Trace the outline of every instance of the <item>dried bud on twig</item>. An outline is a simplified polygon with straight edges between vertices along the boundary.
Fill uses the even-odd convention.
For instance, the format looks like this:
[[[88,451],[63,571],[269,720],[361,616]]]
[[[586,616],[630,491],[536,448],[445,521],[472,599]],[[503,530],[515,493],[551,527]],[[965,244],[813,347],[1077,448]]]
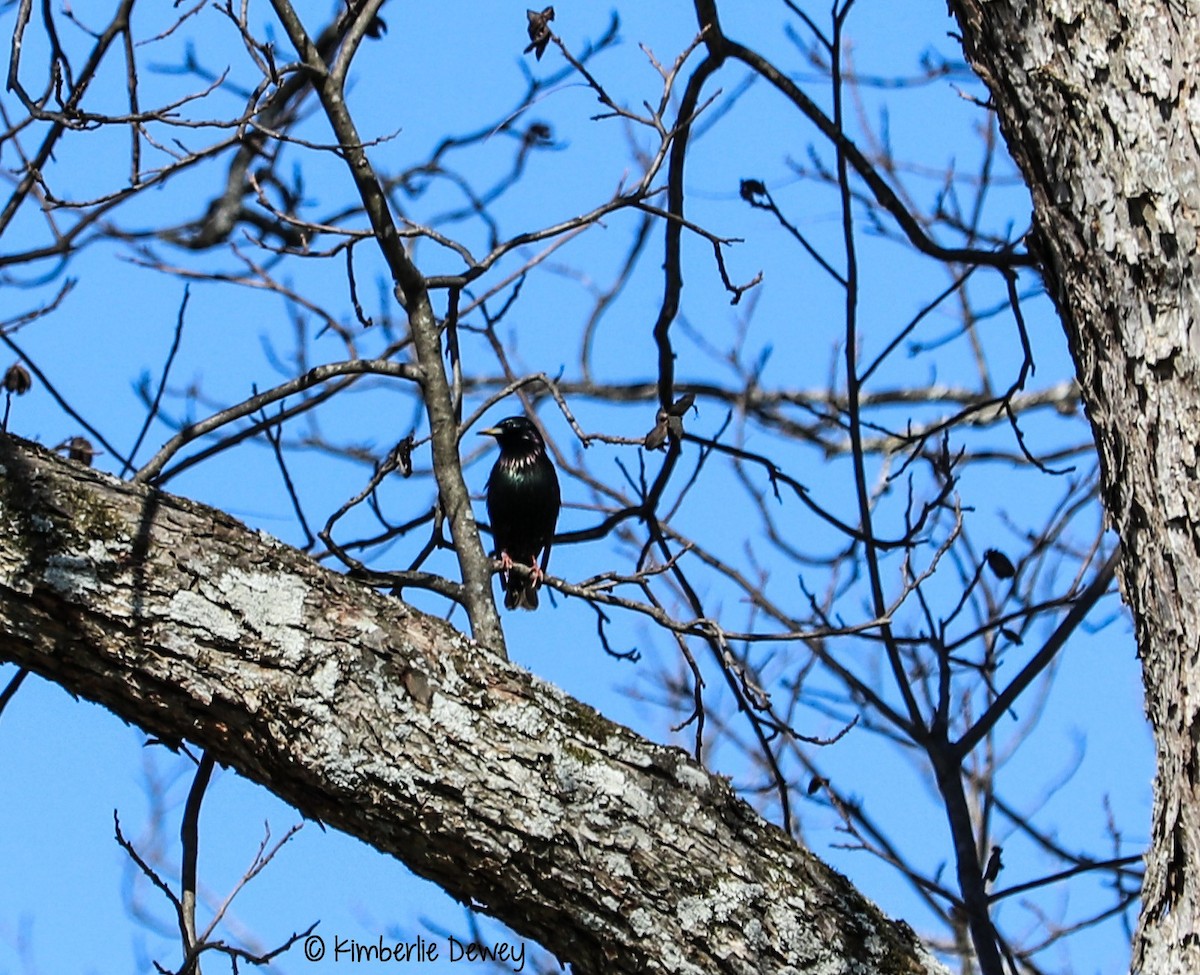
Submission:
[[[1013,579],[1016,571],[1010,559],[1000,551],[988,548],[984,553],[984,557],[988,566],[998,579]]]
[[[411,476],[413,472],[412,455],[414,448],[414,443],[413,436],[410,434],[400,441],[395,448],[394,454],[402,476],[406,478]]]
[[[76,436],[68,439],[57,446],[55,450],[65,450],[68,458],[73,461],[83,464],[90,467],[97,452],[95,448],[89,440],[81,436]]]
[[[993,882],[998,876],[1003,867],[1001,856],[1002,852],[1002,847],[993,844],[984,872],[984,882],[987,883]]]
[[[4,388],[8,394],[23,395],[30,390],[32,383],[31,375],[26,368],[19,363],[15,363],[9,367],[4,376]]]
[[[669,434],[668,415],[661,409],[657,412],[655,426],[646,434],[643,443],[646,450],[658,450],[665,445]]]
[[[535,52],[536,59],[541,59],[549,42],[551,34],[549,23],[554,19],[555,13],[553,6],[548,6],[541,11],[527,10],[529,45],[525,48],[524,53]]]
[[[684,430],[682,419],[683,415],[694,406],[695,394],[688,393],[678,399],[666,411],[660,408],[656,415],[656,425],[645,437],[643,443],[647,450],[658,450],[666,444],[668,436],[677,440],[682,439]]]
[[[552,140],[553,136],[553,131],[550,125],[544,122],[533,122],[528,127],[525,133],[524,140],[526,146],[545,145],[549,144]]]
[[[678,399],[674,403],[667,412],[674,417],[682,417],[688,410],[693,408],[695,400],[695,393],[688,393]]]
[[[742,179],[740,182],[739,192],[740,196],[744,201],[753,205],[764,205],[759,203],[759,198],[767,198],[767,191],[765,185],[761,180],[755,179]]]

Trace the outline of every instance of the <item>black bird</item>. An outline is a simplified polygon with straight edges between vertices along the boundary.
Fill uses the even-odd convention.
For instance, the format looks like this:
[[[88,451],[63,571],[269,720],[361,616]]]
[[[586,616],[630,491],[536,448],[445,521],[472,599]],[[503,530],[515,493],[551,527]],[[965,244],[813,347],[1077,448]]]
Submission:
[[[523,416],[512,416],[479,433],[495,437],[500,447],[500,455],[489,477],[486,502],[497,555],[502,561],[501,579],[505,592],[505,608],[537,609],[538,604],[537,589],[546,570],[560,506],[560,490],[555,468],[546,453],[544,441],[533,423]],[[530,572],[517,574],[510,571],[514,564],[525,566]]]

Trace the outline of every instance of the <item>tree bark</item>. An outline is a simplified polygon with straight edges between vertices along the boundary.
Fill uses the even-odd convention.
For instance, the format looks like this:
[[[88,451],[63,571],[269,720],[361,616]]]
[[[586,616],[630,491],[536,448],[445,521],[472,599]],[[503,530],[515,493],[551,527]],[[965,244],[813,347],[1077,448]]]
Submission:
[[[952,0],[968,57],[988,86],[1011,152],[1029,183],[1034,202],[1036,235],[1048,285],[1066,328],[1100,455],[1105,505],[1122,542],[1121,587],[1134,615],[1148,709],[1158,752],[1154,812],[1133,969],[1157,975],[1200,972],[1200,660],[1200,489],[1196,472],[1200,409],[1200,334],[1197,319],[1197,222],[1200,218],[1200,111],[1195,89],[1200,75],[1200,26],[1188,0]]]
[[[863,973],[886,975],[942,972],[906,925],[890,922],[841,877],[757,814],[680,750],[650,743],[464,637],[445,623],[359,585],[222,513],[64,461],[33,445],[3,435],[0,441],[0,657],[17,662],[172,743],[188,739],[311,816],[359,837],[545,946],[580,972]]]

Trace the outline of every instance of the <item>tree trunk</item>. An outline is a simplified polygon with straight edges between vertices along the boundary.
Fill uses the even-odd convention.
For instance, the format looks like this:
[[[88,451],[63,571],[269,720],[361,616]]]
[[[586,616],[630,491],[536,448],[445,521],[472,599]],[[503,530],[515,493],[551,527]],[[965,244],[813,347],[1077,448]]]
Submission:
[[[1200,76],[1198,19],[1188,0],[952,0],[968,56],[991,92],[1010,151],[1025,174],[1035,205],[1036,244],[1044,259],[1046,279],[1067,331],[1100,455],[1105,504],[1122,542],[1121,586],[1134,615],[1157,757],[1154,815],[1133,969],[1157,975],[1200,972],[1200,743],[1198,643],[1200,632],[1200,488],[1196,473],[1200,407],[1200,341],[1195,274],[1200,196],[1200,108],[1193,91]]]
[[[888,921],[841,877],[768,823],[681,751],[647,742],[428,616],[319,566],[301,554],[215,510],[98,474],[16,439],[0,436],[0,657],[22,664],[168,741],[191,740],[307,814],[359,837],[573,963],[576,972],[849,972],[891,975],[941,972],[907,926]]]

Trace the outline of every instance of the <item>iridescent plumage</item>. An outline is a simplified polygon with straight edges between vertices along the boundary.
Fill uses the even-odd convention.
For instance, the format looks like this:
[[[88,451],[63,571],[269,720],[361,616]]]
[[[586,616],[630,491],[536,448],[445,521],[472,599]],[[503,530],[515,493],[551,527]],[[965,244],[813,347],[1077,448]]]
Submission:
[[[504,419],[494,427],[479,432],[495,437],[500,447],[500,455],[489,477],[487,488],[487,506],[496,552],[502,562],[501,579],[504,590],[506,608],[536,609],[538,604],[537,589],[547,566],[560,504],[560,490],[554,466],[546,454],[545,445],[536,427],[525,417],[516,416]],[[530,572],[511,572],[515,563],[528,568]]]

